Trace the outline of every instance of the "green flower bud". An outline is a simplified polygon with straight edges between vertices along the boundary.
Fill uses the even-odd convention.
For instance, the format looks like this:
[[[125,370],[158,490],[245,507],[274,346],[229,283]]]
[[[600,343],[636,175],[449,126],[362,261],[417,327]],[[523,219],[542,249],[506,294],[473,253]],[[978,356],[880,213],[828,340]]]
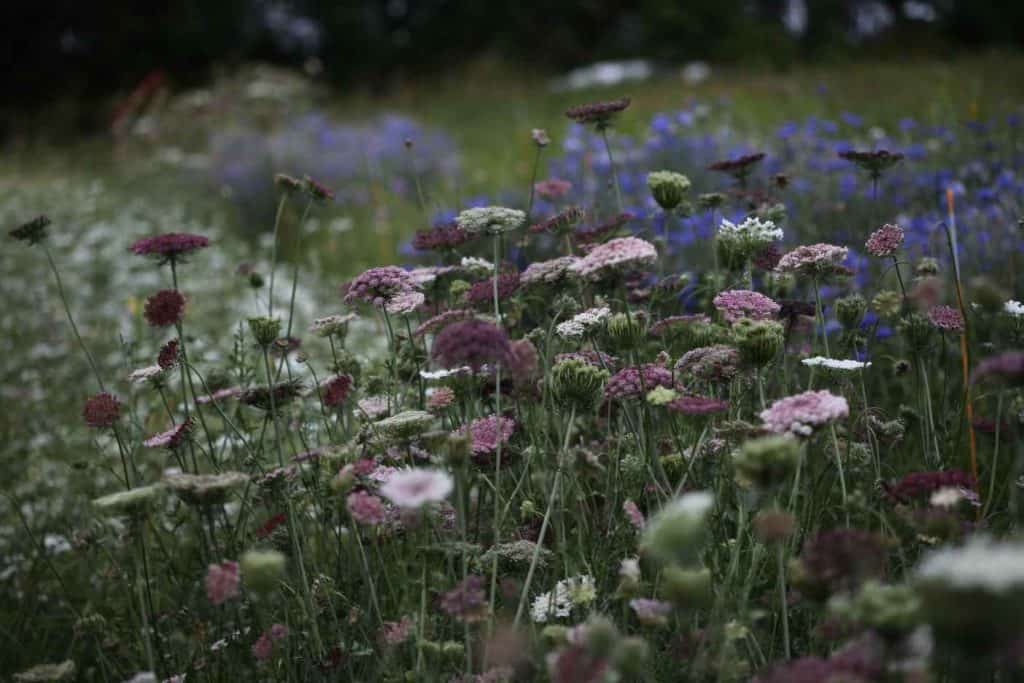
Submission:
[[[604,386],[609,376],[607,371],[592,365],[580,359],[568,359],[555,365],[550,374],[549,386],[556,403],[565,410],[575,408],[578,413],[589,413],[600,403]]]
[[[868,581],[863,585],[851,604],[851,617],[859,623],[869,627],[882,635],[895,638],[909,633],[921,622],[922,616],[920,599],[912,587],[903,585],[884,585],[875,581]]]
[[[280,581],[284,578],[286,565],[286,558],[281,552],[270,550],[250,550],[242,555],[239,562],[242,578],[246,588],[260,594],[267,594],[276,589]]]
[[[1003,310],[1003,304],[1010,296],[1003,288],[987,276],[978,276],[971,279],[968,284],[968,296],[970,301],[979,305],[985,311],[989,313],[998,313]]]
[[[735,343],[744,362],[755,367],[761,367],[771,362],[776,358],[784,343],[784,327],[779,323],[774,321],[741,319],[733,324],[732,330]]]
[[[605,332],[612,348],[619,351],[628,351],[636,349],[645,341],[647,334],[647,326],[645,320],[637,314],[618,313],[612,316],[606,321]]]
[[[585,627],[585,637],[587,646],[592,652],[601,653],[606,653],[610,651],[619,637],[618,631],[613,623],[607,618],[601,615],[593,615],[587,621]]]
[[[898,292],[891,290],[882,290],[872,299],[871,306],[874,311],[882,318],[895,318],[899,313],[902,306],[902,296]]]
[[[679,394],[673,389],[663,386],[659,386],[647,392],[646,401],[650,404],[656,406],[662,406],[678,398]]]
[[[861,295],[856,293],[845,297],[840,298],[835,301],[836,313],[838,319],[845,329],[850,330],[857,329],[867,309],[867,302]]]
[[[552,624],[544,627],[541,631],[541,639],[550,650],[561,646],[567,642],[568,632],[568,628],[564,626],[556,624]]]
[[[918,261],[914,271],[916,277],[929,277],[938,275],[940,271],[939,262],[933,257],[923,257]]]
[[[407,441],[428,431],[434,422],[434,416],[428,412],[416,410],[408,410],[372,423],[373,428],[379,438],[390,443]]]
[[[919,313],[911,313],[904,318],[898,325],[898,329],[903,336],[911,350],[918,353],[925,351],[930,346],[933,336],[934,328],[930,321],[923,315]]]
[[[655,171],[648,174],[647,179],[647,185],[653,197],[660,207],[666,211],[670,211],[677,207],[683,200],[691,185],[690,180],[684,175],[670,171]]]
[[[664,569],[661,576],[664,595],[666,599],[678,607],[685,609],[699,609],[709,606],[713,599],[710,571],[706,568],[690,569],[675,566],[671,566]]]
[[[697,201],[697,206],[703,210],[714,210],[720,208],[725,202],[728,196],[723,193],[705,193],[699,195]]]
[[[465,654],[465,647],[462,642],[454,641],[444,641],[441,646],[441,654],[444,658],[454,662],[457,662],[462,660]]]
[[[788,435],[772,435],[761,437],[747,441],[732,456],[733,464],[738,478],[751,484],[762,492],[769,492],[784,483],[793,475],[799,462],[801,454],[800,444],[796,438]]]
[[[460,300],[471,287],[470,283],[464,280],[458,279],[460,280],[454,280],[449,286],[449,294],[453,300]]]
[[[161,484],[154,484],[113,493],[93,500],[93,505],[105,512],[115,515],[144,516],[163,489]]]
[[[281,322],[279,318],[274,318],[263,316],[247,319],[250,330],[259,346],[265,349],[269,348],[276,340],[279,337],[281,329]]]
[[[647,661],[649,657],[649,647],[646,641],[639,637],[629,636],[620,639],[615,646],[612,656],[616,670],[624,680],[641,680],[648,671]]]
[[[685,494],[669,503],[650,520],[643,536],[642,545],[646,551],[664,563],[692,564],[696,560],[707,534],[707,519],[713,505],[713,499],[710,493],[702,491]]]

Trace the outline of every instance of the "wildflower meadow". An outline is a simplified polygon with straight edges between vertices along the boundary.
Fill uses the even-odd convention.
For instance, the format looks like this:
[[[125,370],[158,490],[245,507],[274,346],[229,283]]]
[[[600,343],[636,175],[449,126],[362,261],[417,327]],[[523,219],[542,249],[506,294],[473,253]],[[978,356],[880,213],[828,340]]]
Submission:
[[[629,96],[576,105],[530,130],[493,130],[495,147],[514,137],[529,150],[529,182],[456,192],[459,165],[444,134],[397,117],[347,129],[309,116],[266,139],[254,130],[218,138],[208,175],[227,187],[255,243],[231,229],[223,207],[142,192],[113,198],[94,182],[0,189],[6,227],[3,336],[4,455],[0,539],[0,673],[17,681],[660,681],[794,683],[1023,681],[1024,673],[1024,293],[1015,276],[1024,250],[1024,119],[1019,108],[963,121],[905,114],[884,128],[855,113],[797,118],[755,134],[720,123],[728,105],[693,101],[641,121]],[[416,220],[387,262],[332,271],[320,233],[337,205],[388,203],[376,184],[392,186]],[[317,150],[365,138],[376,151],[365,159],[317,156]],[[334,260],[368,252],[356,231],[335,234]]]

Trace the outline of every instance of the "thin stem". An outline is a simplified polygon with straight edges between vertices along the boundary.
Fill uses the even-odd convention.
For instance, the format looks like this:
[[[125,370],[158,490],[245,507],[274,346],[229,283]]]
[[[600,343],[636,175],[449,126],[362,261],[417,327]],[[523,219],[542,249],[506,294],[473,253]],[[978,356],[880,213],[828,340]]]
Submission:
[[[841,496],[846,526],[849,527],[850,523],[849,514],[847,492],[844,470],[834,423],[830,423],[829,428],[834,450],[837,468],[840,484]]]
[[[543,148],[537,145],[531,176],[529,196],[526,214],[528,220],[529,219],[533,208],[535,196],[535,187],[538,170]]]
[[[606,128],[601,127],[600,130],[608,158],[613,178],[618,208],[620,213],[624,211],[624,205],[621,192],[617,170],[610,145],[607,136]]]
[[[272,257],[269,286],[268,291],[268,317],[273,317],[273,297],[276,271],[278,260],[278,236],[280,223],[287,201],[288,193],[286,192],[281,195],[277,208],[274,225],[273,234]]]
[[[43,241],[42,246],[50,267],[54,275],[57,285],[59,297],[62,303],[65,313],[77,342],[84,353],[91,368],[96,378],[101,391],[105,391],[105,386],[95,361],[91,353],[86,346],[72,315],[64,290],[60,275],[50,251]]]
[[[828,338],[825,319],[822,306],[818,281],[815,278],[814,283],[814,287],[815,299],[818,319],[820,326],[821,334],[827,358],[832,356],[829,349]]]
[[[788,609],[786,590],[786,582],[784,553],[785,547],[783,543],[778,543],[776,550],[776,568],[782,620],[783,633],[784,655],[786,660],[791,659],[791,648]]]

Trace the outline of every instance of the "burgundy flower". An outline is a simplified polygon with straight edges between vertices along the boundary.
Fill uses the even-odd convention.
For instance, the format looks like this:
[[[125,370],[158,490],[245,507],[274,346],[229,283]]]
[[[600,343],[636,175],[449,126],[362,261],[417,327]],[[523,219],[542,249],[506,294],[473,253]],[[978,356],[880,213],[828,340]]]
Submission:
[[[46,229],[51,223],[50,219],[44,215],[40,215],[35,218],[14,228],[9,231],[9,235],[13,238],[17,240],[26,242],[30,245],[34,245],[43,241],[47,235]]]
[[[412,246],[418,251],[437,251],[452,250],[468,241],[473,236],[463,231],[454,221],[428,229],[417,231],[413,239]]]
[[[595,225],[582,227],[576,230],[573,234],[575,241],[580,244],[591,244],[599,241],[604,237],[615,232],[635,218],[635,215],[629,212],[624,212],[614,216],[608,220]]]
[[[144,305],[144,317],[149,324],[154,327],[164,327],[177,324],[182,318],[186,303],[184,295],[176,289],[163,289],[147,298]]]
[[[783,254],[779,246],[775,244],[770,244],[759,253],[754,255],[752,259],[753,265],[761,270],[770,271],[774,270],[777,266]]]
[[[421,323],[413,332],[413,337],[421,337],[435,332],[454,322],[474,317],[476,313],[469,309],[452,309],[442,312]]]
[[[481,320],[471,319],[454,323],[446,327],[435,337],[431,352],[433,358],[446,368],[454,368],[468,365],[478,371],[484,364],[506,363],[510,360],[511,351],[507,334],[500,328],[491,323]]]
[[[155,257],[160,263],[167,263],[181,259],[198,250],[209,246],[209,239],[200,235],[185,233],[167,233],[137,240],[129,247],[130,251],[138,255]]]
[[[468,575],[466,579],[442,595],[440,599],[440,608],[447,614],[465,623],[472,623],[486,618],[488,607],[487,595],[484,586],[484,581],[482,577],[475,575]]]
[[[883,172],[900,162],[905,156],[901,153],[891,152],[884,149],[871,151],[865,151],[849,150],[837,153],[839,157],[853,163],[869,173],[872,178],[878,179]]]
[[[90,397],[85,403],[82,414],[87,425],[94,428],[112,427],[119,419],[121,405],[119,400],[109,393],[103,392]]]
[[[334,192],[322,184],[307,175],[303,179],[303,188],[309,196],[311,198],[317,201],[326,201],[335,199]]]
[[[239,596],[239,565],[237,561],[225,560],[218,564],[209,564],[205,580],[205,586],[208,599],[212,605],[220,605]]]
[[[176,366],[179,360],[180,354],[180,347],[179,340],[176,338],[170,340],[163,345],[159,351],[157,361],[160,368],[166,371]]]
[[[932,493],[942,488],[958,488],[973,491],[976,485],[975,479],[970,475],[958,469],[947,470],[911,472],[892,484],[882,482],[882,487],[887,496],[895,502],[906,504],[928,502]]]
[[[728,401],[723,400],[712,397],[700,396],[682,396],[667,403],[666,407],[674,412],[684,415],[693,416],[705,416],[723,412],[728,410],[729,406]]]
[[[474,283],[465,294],[467,302],[475,306],[487,306],[493,304],[493,294],[494,282],[489,279]],[[513,294],[520,287],[520,276],[518,271],[506,271],[498,276],[498,296],[500,300],[504,300]]]
[[[805,542],[800,557],[801,564],[807,576],[814,584],[832,594],[837,592],[851,590],[867,579],[883,577],[886,569],[886,551],[884,539],[873,532],[850,528],[845,528],[820,532]]]
[[[615,116],[629,107],[631,100],[627,97],[614,100],[603,101],[574,106],[566,110],[565,115],[570,119],[581,124],[593,124],[600,130],[608,127]]]
[[[384,306],[397,296],[419,289],[415,279],[405,270],[396,266],[385,266],[370,269],[362,273],[349,283],[344,299],[346,303],[362,301],[379,306]]]
[[[255,533],[256,537],[261,539],[266,538],[272,534],[287,518],[286,513],[280,513],[271,517],[256,529]]]
[[[339,405],[345,401],[349,394],[353,383],[353,378],[348,374],[341,374],[325,381],[323,385],[323,402],[326,407],[334,407]]]
[[[725,173],[732,176],[740,182],[743,183],[753,170],[756,165],[764,159],[766,155],[763,153],[754,153],[730,159],[718,161],[709,165],[708,170]]]
[[[639,368],[635,367],[628,367],[621,370],[611,377],[607,382],[604,389],[604,396],[606,400],[620,400],[637,397],[648,391],[660,386],[669,388],[673,385],[671,372],[662,366],[653,364],[645,364]]]
[[[530,226],[528,230],[531,233],[561,233],[572,227],[582,219],[584,215],[584,210],[577,206],[570,206],[555,214]]]

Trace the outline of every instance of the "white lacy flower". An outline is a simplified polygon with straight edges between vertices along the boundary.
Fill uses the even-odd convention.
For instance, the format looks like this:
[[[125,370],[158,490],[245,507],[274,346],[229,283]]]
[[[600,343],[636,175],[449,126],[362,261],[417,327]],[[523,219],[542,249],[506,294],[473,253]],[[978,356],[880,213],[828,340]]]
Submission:
[[[425,295],[421,292],[413,290],[396,295],[385,304],[385,309],[388,313],[395,314],[406,314],[414,312],[425,300]]]
[[[468,373],[472,371],[470,367],[466,366],[450,369],[441,369],[436,371],[420,370],[420,376],[427,381],[440,381],[459,374]]]
[[[467,209],[459,213],[456,222],[461,229],[468,233],[475,234],[482,233],[494,235],[503,233],[514,229],[522,225],[527,218],[523,211],[504,207],[490,206],[488,207],[478,207]]]
[[[538,595],[533,601],[531,607],[531,614],[535,623],[546,623],[550,617],[561,618],[570,616],[574,606],[579,606],[593,602],[596,598],[596,588],[594,578],[588,574],[568,578],[558,582],[552,591]]]
[[[611,310],[607,307],[601,307],[599,308],[593,308],[578,314],[571,319],[556,326],[556,331],[558,335],[564,338],[579,338],[598,325],[611,315]]]
[[[871,362],[863,362],[850,359],[837,359],[820,356],[817,356],[801,360],[802,364],[809,367],[822,367],[833,370],[844,371],[856,371],[871,366]]]
[[[969,590],[995,594],[1024,589],[1024,544],[1012,542],[998,541],[982,536],[970,538],[963,546],[957,548],[947,547],[932,553],[919,565],[916,573],[919,580],[930,583],[940,583],[956,590]]]
[[[445,472],[438,470],[415,468],[395,471],[380,488],[380,493],[395,505],[401,508],[416,509],[430,503],[443,501],[452,492],[454,485],[452,477]]]
[[[473,272],[488,273],[493,273],[494,269],[494,265],[485,259],[477,257],[467,256],[469,257],[462,257],[460,264],[462,269]]]
[[[136,384],[142,384],[161,375],[163,373],[163,369],[158,365],[151,365],[132,371],[128,378],[131,383]]]
[[[752,247],[765,246],[772,242],[783,240],[783,231],[770,220],[762,220],[754,215],[737,224],[726,219],[722,220],[718,232],[719,238],[732,241],[744,243]]]
[[[1003,308],[1004,312],[1014,317],[1024,317],[1024,303],[1014,300],[1009,300],[1004,303]]]

